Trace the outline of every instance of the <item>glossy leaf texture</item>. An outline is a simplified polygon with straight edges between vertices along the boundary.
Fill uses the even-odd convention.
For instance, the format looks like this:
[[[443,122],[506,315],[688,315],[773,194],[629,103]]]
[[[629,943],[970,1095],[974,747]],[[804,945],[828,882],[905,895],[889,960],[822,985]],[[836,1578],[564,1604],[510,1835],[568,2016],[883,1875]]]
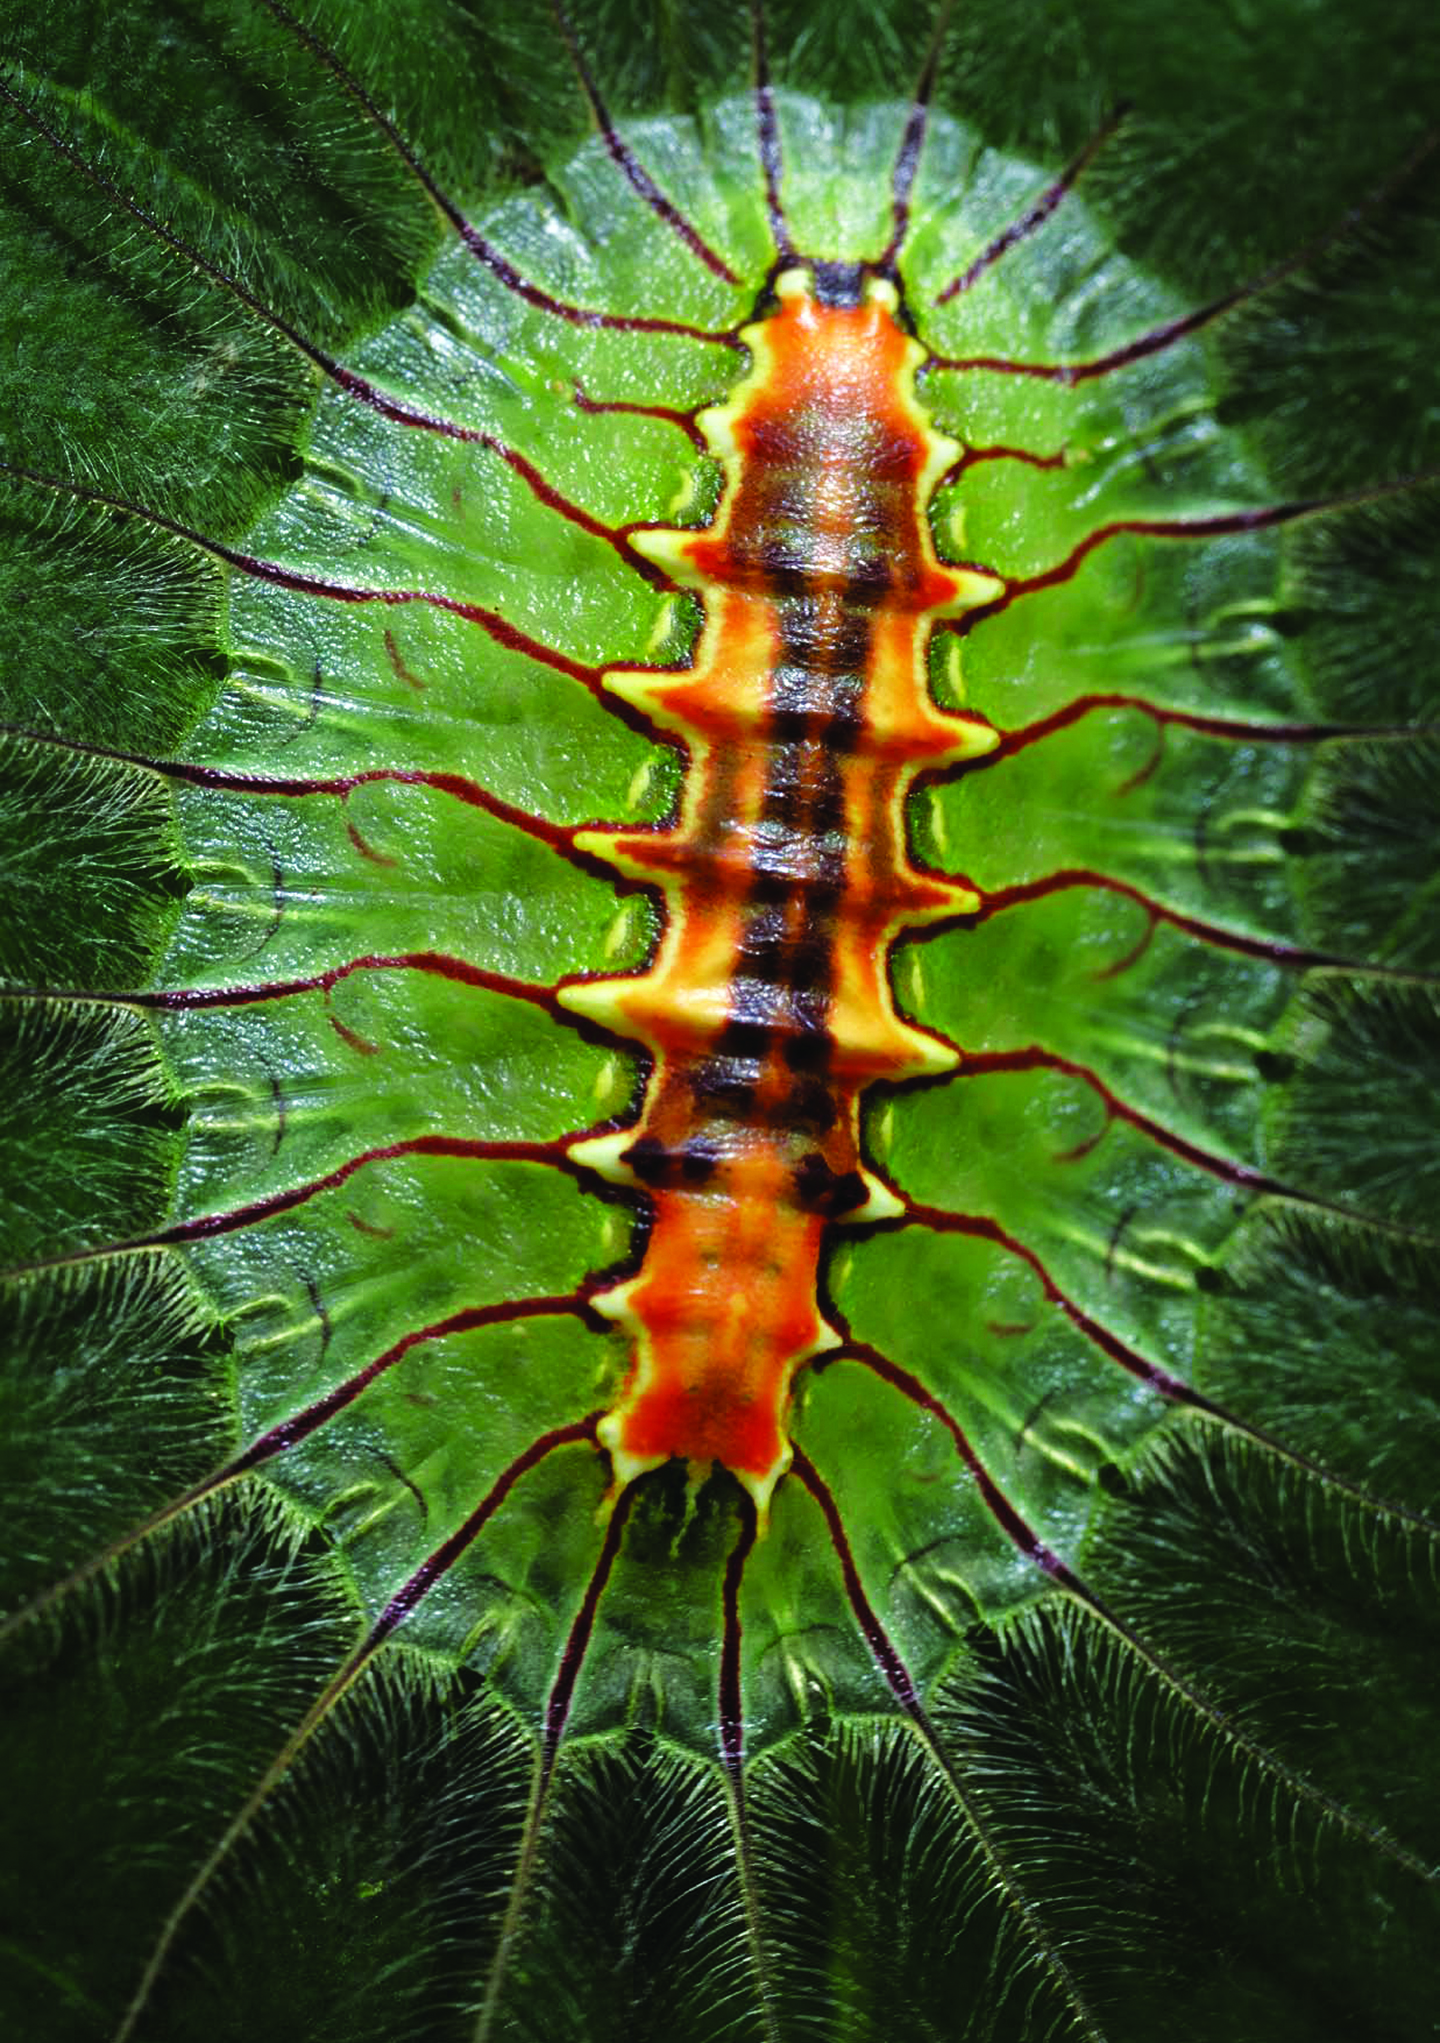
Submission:
[[[1437,1995],[1436,1560],[1436,761],[1440,42],[1424,8],[1284,4],[905,7],[372,4],[294,15],[263,0],[17,5],[0,8],[0,576],[3,580],[4,1510],[7,1800],[0,2003],[6,2033],[37,2039],[911,2039],[1419,2043]],[[932,504],[937,546],[1004,577],[1006,601],[933,645],[931,687],[1003,734],[994,757],[923,786],[907,812],[916,857],[980,890],[983,910],[893,949],[896,1000],[964,1053],[959,1075],[867,1101],[866,1152],[907,1203],[897,1225],[833,1230],[823,1300],[847,1341],[796,1397],[796,1460],[762,1529],[736,1483],[662,1470],[611,1502],[593,1425],[624,1379],[625,1345],[589,1300],[643,1249],[643,1208],[566,1165],[564,1140],[634,1113],[637,1057],[557,1007],[567,977],[644,969],[659,913],[573,844],[576,829],[664,818],[685,761],[603,690],[607,669],[684,664],[699,612],[627,545],[634,525],[706,522],[720,487],[693,421],[734,386],[782,229],[803,257],[856,262],[893,243],[933,424],[965,450]]]

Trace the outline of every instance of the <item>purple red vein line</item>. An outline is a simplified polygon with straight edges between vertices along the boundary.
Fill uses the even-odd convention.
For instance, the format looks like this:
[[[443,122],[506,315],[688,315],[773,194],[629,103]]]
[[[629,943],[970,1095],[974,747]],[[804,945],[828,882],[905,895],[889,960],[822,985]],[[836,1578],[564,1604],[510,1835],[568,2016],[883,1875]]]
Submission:
[[[1056,1306],[1088,1341],[1111,1360],[1169,1400],[1252,1441],[1372,1511],[1402,1521],[1435,1537],[1440,1528],[1418,1511],[1376,1497],[1219,1404],[1151,1360],[1080,1306],[1055,1280],[1041,1256],[991,1217],[943,1210],[906,1198],[904,1214],[892,1226],[919,1225],[940,1233],[952,1233],[990,1243],[1028,1266],[1036,1277],[1047,1301]]]
[[[541,1796],[553,1770],[571,1708],[575,1689],[591,1640],[598,1608],[619,1550],[635,1490],[632,1483],[621,1492],[611,1508],[601,1551],[570,1630],[545,1710],[541,1764]]]
[[[599,695],[603,670],[597,663],[581,662],[531,637],[490,608],[435,592],[416,589],[369,589],[297,572],[282,565],[246,554],[148,513],[157,524],[209,552],[246,575],[298,593],[350,604],[377,603],[386,606],[422,604],[476,625],[507,650],[516,651],[575,680]],[[134,509],[117,503],[115,508]]]
[[[1239,536],[1390,500],[1440,481],[1440,470],[1427,470],[1326,498],[1305,499],[1244,510],[1178,518],[1127,518],[1110,521],[1085,534],[1061,559],[1050,566],[1027,576],[998,576],[1004,585],[1002,595],[975,607],[947,629],[963,637],[979,623],[1006,610],[1013,602],[1070,581],[1094,551],[1121,536],[1187,541]]]
[[[38,1261],[6,1275],[20,1275],[219,1237],[297,1209],[320,1196],[343,1187],[358,1172],[375,1163],[408,1156],[446,1158],[484,1162],[537,1164],[573,1173],[580,1167],[571,1163],[564,1144],[577,1138],[569,1136],[550,1141],[497,1141],[432,1133],[402,1139],[361,1151],[326,1173],[235,1207],[173,1223],[149,1234],[96,1248],[82,1248]]]
[[[127,763],[149,768],[159,775],[201,788],[259,796],[302,798],[314,795],[334,797],[343,802],[358,788],[380,784],[421,787],[444,794],[538,840],[563,855],[581,860],[573,845],[575,828],[551,822],[495,795],[467,776],[442,770],[374,767],[346,775],[319,777],[284,777],[215,768],[186,762],[152,761],[130,754]]]
[[[1136,903],[1154,923],[1162,923],[1212,946],[1296,970],[1315,970],[1422,984],[1436,983],[1440,974],[1354,959],[1232,929],[1164,903],[1134,883],[1088,868],[1063,868],[1038,878],[987,891],[960,874],[953,876],[982,897],[979,909],[931,926],[930,935],[948,926],[977,927],[995,915],[1068,890],[1088,888],[1111,893]]]
[[[944,1402],[913,1375],[869,1343],[848,1339],[824,1357],[826,1367],[848,1359],[870,1370],[934,1418],[947,1430],[962,1461],[974,1480],[985,1506],[1017,1549],[1050,1576],[1069,1587],[1079,1586],[1069,1567],[1037,1535],[1003,1493],[982,1462],[969,1439]]]
[[[500,251],[483,237],[435,179],[392,122],[330,48],[278,0],[261,0],[261,4],[314,56],[394,150],[417,183],[473,256],[515,295],[535,307],[578,326],[596,329],[672,334],[742,350],[743,344],[733,331],[715,332],[661,317],[612,314],[572,304],[529,282]]]
[[[1015,1548],[1110,1628],[1152,1671],[1228,1741],[1340,1825],[1359,1834],[1414,1873],[1431,1880],[1436,1874],[1420,1859],[1395,1842],[1384,1829],[1356,1816],[1346,1804],[1334,1799],[1245,1732],[1223,1708],[1210,1701],[1155,1649],[1036,1534],[999,1488],[948,1408],[922,1381],[869,1344],[850,1341],[826,1358],[827,1363],[849,1359],[865,1367],[939,1422],[947,1430],[986,1507]]]
[[[932,98],[951,8],[951,0],[944,0],[938,9],[922,69],[916,85],[891,176],[892,233],[879,261],[886,268],[895,262],[908,231],[913,190],[926,135]]]
[[[372,785],[416,786],[445,794],[543,843],[585,869],[598,870],[597,862],[574,848],[575,827],[556,823],[504,800],[468,776],[438,769],[373,767],[346,774],[322,776],[286,776],[159,758],[118,750],[67,736],[0,721],[0,735],[84,756],[106,760],[201,789],[267,798],[333,797],[343,804],[355,790]]]
[[[552,0],[552,9],[574,69],[610,157],[640,198],[705,266],[724,281],[738,288],[742,280],[665,194],[618,133],[561,0]]]
[[[53,1001],[76,1006],[116,1007],[159,1012],[209,1011],[245,1007],[320,992],[327,1001],[334,987],[357,972],[417,971],[477,990],[528,1002],[564,1026],[584,1032],[595,1031],[634,1050],[635,1039],[570,1010],[559,998],[560,989],[500,974],[453,953],[420,952],[362,955],[316,973],[269,981],[240,982],[222,986],[114,991],[0,984],[0,1000],[30,1003]],[[594,1130],[555,1138],[551,1143],[491,1145],[517,1157],[530,1151],[546,1152],[529,1158],[572,1169],[565,1152],[568,1143],[586,1140]],[[332,1015],[332,1023],[354,1047],[375,1049]],[[119,1245],[124,1250],[159,1244],[168,1235]],[[601,974],[569,974],[560,986],[586,982]],[[459,1142],[462,1138],[432,1136],[411,1138],[415,1142]],[[391,1153],[379,1150],[365,1153],[367,1157]],[[316,1180],[319,1189],[333,1188]]]
[[[652,418],[674,426],[685,434],[697,451],[703,454],[708,453],[708,445],[695,417],[701,406],[685,411],[677,407],[615,399],[605,400],[591,397],[578,380],[573,383],[573,399],[577,408],[588,415],[616,414]]]
[[[722,1760],[731,1779],[739,1783],[743,1769],[744,1745],[744,1716],[741,1683],[741,1654],[742,1632],[739,1601],[745,1567],[758,1537],[758,1515],[753,1500],[746,1494],[741,1498],[742,1529],[727,1559],[722,1587],[722,1641],[718,1691],[718,1726]]]
[[[1033,1045],[1011,1051],[966,1052],[958,1076],[967,1077],[1052,1071],[1080,1081],[1097,1095],[1104,1107],[1107,1120],[1119,1119],[1161,1147],[1223,1181],[1252,1192],[1304,1200],[1306,1195],[1291,1191],[1284,1183],[1250,1166],[1223,1157],[1184,1136],[1124,1100],[1088,1065]]]
[[[349,1158],[328,1173],[231,1209],[176,1222],[129,1246],[163,1246],[220,1236],[293,1210],[347,1183],[358,1171],[378,1162],[411,1156],[490,1162],[527,1162],[560,1169],[571,1168],[562,1141],[498,1141],[430,1133],[372,1147]]]
[[[905,1662],[888,1635],[866,1593],[834,1496],[802,1448],[794,1445],[792,1468],[820,1509],[839,1565],[846,1594],[859,1628],[890,1690],[908,1715],[943,1774],[976,1839],[1003,1886],[1007,1902],[1023,1922],[1030,1940],[1061,1988],[1092,2043],[1105,2043],[1064,1957],[1052,1943],[1015,1870],[989,1832],[970,1789],[966,1786],[924,1707]]]
[[[1246,743],[1318,743],[1355,739],[1388,740],[1429,735],[1440,730],[1440,725],[1371,726],[1345,723],[1257,722],[1244,718],[1195,711],[1120,692],[1091,692],[1030,723],[999,732],[999,744],[976,765],[1012,755],[1099,710],[1134,710],[1162,727],[1175,726],[1206,736]]]
[[[1091,1088],[1105,1107],[1106,1124],[1118,1119],[1150,1141],[1218,1179],[1246,1191],[1334,1215],[1392,1237],[1440,1246],[1440,1235],[1351,1208],[1309,1192],[1209,1150],[1122,1099],[1090,1066],[1035,1045],[1013,1050],[965,1052],[958,1078],[1049,1070],[1073,1078]],[[1100,1136],[1055,1159],[1058,1163],[1088,1153]]]
[[[1067,450],[1063,447],[1047,453],[1035,451],[1004,443],[968,444],[942,478],[940,486],[954,483],[973,466],[991,461],[1014,461],[1040,470],[1063,471],[1067,465]]]
[[[401,1588],[389,1599],[367,1642],[367,1651],[372,1651],[404,1621],[438,1579],[459,1559],[522,1476],[562,1445],[586,1443],[594,1446],[600,1411],[595,1411],[576,1421],[540,1435],[507,1466],[475,1509],[427,1558]]]
[[[782,201],[783,155],[770,77],[768,37],[764,0],[751,0],[752,47],[758,154],[764,184],[767,214],[778,262],[789,261],[795,251]]]
[[[977,370],[1033,377],[1068,385],[1089,381],[1161,352],[1307,268],[1321,254],[1384,204],[1415,172],[1440,143],[1440,130],[1427,135],[1388,181],[1334,225],[1285,258],[1250,279],[1189,312],[1169,319],[1098,357],[1078,363],[1029,363],[998,356],[932,357],[929,367],[956,371]],[[945,295],[950,295],[964,280],[958,280]],[[984,265],[991,255],[989,250],[979,261]]]
[[[1158,1364],[1091,1315],[1059,1285],[1038,1253],[991,1217],[942,1209],[906,1197],[897,1226],[918,1225],[939,1233],[949,1233],[987,1242],[1025,1264],[1034,1274],[1048,1303],[1055,1305],[1095,1347],[1128,1372],[1170,1400],[1223,1420],[1226,1415],[1200,1392]]]
[[[0,461],[0,472],[68,497],[135,518],[190,545],[246,575],[299,594],[313,595],[348,604],[425,605],[475,624],[505,649],[519,652],[575,680],[600,697],[604,669],[598,664],[579,661],[530,637],[493,610],[438,593],[415,589],[369,589],[305,574],[237,550],[160,513],[128,500],[69,481]]]
[[[328,998],[335,987],[356,973],[415,971],[478,990],[528,1002],[551,1015],[553,1019],[574,1027],[577,1018],[560,1004],[553,990],[480,967],[461,957],[436,951],[388,954],[365,954],[320,972],[283,979],[235,983],[219,986],[116,991],[0,985],[0,1001],[35,1002],[53,1001],[78,1006],[115,1007],[154,1012],[198,1012],[235,1009],[319,993]]]
[[[433,951],[386,954],[366,953],[320,972],[286,979],[197,988],[147,989],[119,994],[96,994],[77,997],[143,1009],[172,1012],[236,1008],[320,992],[328,996],[334,987],[358,972],[415,971],[473,988],[528,1002],[563,1021],[567,1014],[550,988],[481,967],[458,955]]]
[[[759,1515],[752,1497],[743,1492],[740,1499],[741,1529],[727,1559],[722,1584],[722,1621],[720,1665],[717,1692],[717,1713],[721,1761],[725,1775],[747,1933],[767,2043],[779,2043],[772,1968],[762,1924],[762,1911],[754,1869],[754,1858],[744,1770],[744,1711],[742,1689],[742,1627],[740,1599],[745,1569],[759,1534]]]
[[[608,545],[619,554],[628,566],[656,587],[671,589],[673,584],[662,568],[629,545],[629,534],[642,522],[616,527],[593,515],[555,488],[526,456],[486,432],[473,436],[519,476],[536,500],[584,532]]]
[[[802,1447],[794,1442],[792,1470],[817,1503],[823,1515],[841,1571],[846,1593],[864,1638],[892,1693],[911,1718],[928,1727],[928,1720],[911,1675],[900,1654],[890,1640],[865,1591],[834,1496]],[[930,1738],[939,1745],[932,1728]]]
[[[943,305],[968,290],[1008,252],[1033,234],[1051,217],[1120,126],[1130,109],[1124,102],[1113,111],[1047,189],[1017,219],[995,236],[983,251],[935,297],[935,305]]]
[[[362,1395],[370,1386],[417,1348],[466,1332],[538,1318],[571,1316],[597,1328],[604,1324],[590,1314],[590,1290],[583,1286],[574,1293],[503,1301],[492,1305],[463,1308],[431,1324],[408,1331],[373,1360],[295,1414],[268,1429],[185,1500],[192,1501],[257,1468],[304,1440]]]
[[[495,1945],[475,2034],[475,2043],[488,2039],[509,1968],[510,1960],[533,1880],[544,1814],[574,1692],[592,1638],[595,1618],[617,1556],[634,1495],[634,1485],[627,1485],[612,1504],[601,1550],[569,1632],[545,1710],[542,1739],[522,1835],[522,1843],[501,1928]]]
[[[370,1362],[294,1414],[266,1430],[255,1441],[85,1561],[0,1622],[0,1640],[100,1572],[140,1542],[300,1442],[349,1405],[413,1349],[457,1334],[543,1317],[573,1316],[590,1330],[603,1332],[607,1324],[591,1311],[590,1301],[600,1281],[588,1279],[574,1294],[535,1297],[461,1309],[425,1327],[410,1330]],[[324,1311],[311,1291],[318,1317]]]

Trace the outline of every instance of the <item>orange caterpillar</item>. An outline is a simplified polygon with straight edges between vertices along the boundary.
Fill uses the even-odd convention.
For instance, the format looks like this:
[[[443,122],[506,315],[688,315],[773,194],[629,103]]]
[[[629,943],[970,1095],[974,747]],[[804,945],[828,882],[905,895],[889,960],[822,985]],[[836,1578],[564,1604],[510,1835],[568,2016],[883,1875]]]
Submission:
[[[674,827],[582,832],[577,846],[665,892],[668,926],[653,966],[642,974],[568,985],[560,996],[571,1009],[647,1047],[655,1061],[638,1125],[573,1145],[570,1156],[618,1184],[649,1191],[654,1217],[640,1273],[593,1301],[633,1337],[633,1363],[621,1397],[598,1427],[620,1487],[673,1456],[730,1469],[764,1511],[791,1458],[785,1418],[795,1372],[839,1340],[816,1305],[821,1243],[829,1221],[876,1222],[903,1209],[861,1160],[858,1105],[865,1086],[950,1071],[960,1053],[897,1015],[887,978],[889,949],[901,931],[978,905],[969,889],[916,870],[906,851],[904,801],[917,772],[991,751],[998,735],[985,723],[935,707],[926,676],[933,623],[993,600],[1004,586],[987,573],[941,565],[930,540],[926,503],[961,449],[929,425],[912,387],[925,351],[898,324],[895,286],[858,268],[824,265],[780,274],[776,312],[742,331],[754,364],[729,400],[698,420],[728,486],[708,529],[636,532],[632,543],[704,600],[706,614],[692,669],[678,675],[612,670],[604,686],[686,741],[691,761]]]

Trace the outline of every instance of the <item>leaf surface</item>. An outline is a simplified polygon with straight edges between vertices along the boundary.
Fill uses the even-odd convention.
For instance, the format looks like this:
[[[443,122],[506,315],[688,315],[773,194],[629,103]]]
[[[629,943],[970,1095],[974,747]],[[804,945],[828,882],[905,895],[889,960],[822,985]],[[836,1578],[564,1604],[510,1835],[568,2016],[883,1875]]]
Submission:
[[[1351,4],[966,11],[942,27],[901,272],[926,345],[945,361],[1094,362],[1261,278],[1196,332],[1094,378],[931,370],[922,401],[962,444],[1065,460],[979,459],[936,493],[936,541],[1021,581],[1118,526],[1074,571],[935,650],[933,689],[1005,730],[1057,729],[911,801],[914,851],[1004,907],[892,954],[896,999],[972,1061],[945,1086],[875,1089],[868,1154],[933,1222],[834,1235],[824,1286],[851,1350],[803,1379],[792,1426],[801,1454],[753,1551],[738,1487],[660,1472],[605,1516],[606,1467],[585,1429],[619,1389],[627,1355],[587,1299],[636,1246],[636,1209],[555,1168],[547,1144],[635,1109],[636,1058],[557,1021],[546,995],[566,975],[642,970],[660,926],[653,902],[556,852],[574,826],[660,819],[684,764],[587,684],[609,667],[684,661],[697,614],[636,572],[606,528],[709,518],[718,482],[673,418],[725,396],[772,245],[754,123],[749,14],[622,5],[324,9],[303,29],[263,3],[5,10],[0,561],[5,610],[0,1030],[14,1099],[5,1133],[8,1828],[0,2009],[36,2038],[887,2038],[1421,2039],[1435,2006],[1435,924],[1433,919],[1437,188],[1429,137],[1440,54],[1423,8],[1372,20]],[[786,217],[803,252],[855,259],[889,233],[892,175],[932,28],[879,1],[768,14]],[[954,297],[945,294],[1125,102],[1131,109],[1068,195]],[[592,327],[517,294],[438,209],[415,167],[546,297],[641,324]],[[1336,498],[1335,511],[1195,534],[1180,524]]]

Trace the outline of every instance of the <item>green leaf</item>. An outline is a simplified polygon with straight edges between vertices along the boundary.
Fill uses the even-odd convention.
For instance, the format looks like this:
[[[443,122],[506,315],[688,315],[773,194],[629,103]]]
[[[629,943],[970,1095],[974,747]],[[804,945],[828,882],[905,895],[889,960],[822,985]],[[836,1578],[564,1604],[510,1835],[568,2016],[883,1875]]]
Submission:
[[[920,388],[937,429],[986,450],[935,495],[936,543],[1013,578],[1042,577],[1101,527],[1123,526],[1066,576],[934,646],[936,698],[1036,740],[911,800],[913,850],[1005,906],[893,951],[896,1001],[967,1054],[959,1077],[866,1099],[867,1153],[931,1222],[831,1232],[823,1291],[852,1346],[801,1379],[791,1426],[801,1454],[759,1538],[738,1484],[657,1471],[608,1510],[592,1415],[617,1397],[628,1353],[588,1299],[641,1246],[636,1203],[552,1167],[558,1138],[633,1114],[642,1075],[626,1046],[563,1026],[547,991],[568,975],[643,970],[661,927],[655,904],[556,853],[573,826],[663,818],[685,768],[585,676],[688,657],[699,609],[644,580],[604,527],[709,520],[719,482],[674,419],[725,396],[745,358],[720,336],[750,317],[775,254],[755,136],[750,12],[636,5],[325,4],[300,23],[266,0],[6,1],[0,189],[1,972],[5,1125],[6,1829],[0,1996],[7,2034],[50,2039],[877,2038],[1420,2042],[1436,2005],[1436,976],[1434,822],[1440,201],[1431,146],[1440,50],[1426,10],[1284,0],[961,9],[937,25],[890,0],[768,12],[785,216],[802,255],[858,261],[890,234],[891,173],[934,33],[934,93],[899,269],[922,340],[937,358],[1089,363],[1239,293],[1173,342],[1074,380],[935,367]],[[945,291],[1102,131],[1072,191],[955,295]],[[629,177],[596,131],[597,93],[632,152]],[[520,296],[446,206],[539,289]],[[543,298],[643,323],[576,323]],[[1241,529],[1239,511],[1330,505]]]

